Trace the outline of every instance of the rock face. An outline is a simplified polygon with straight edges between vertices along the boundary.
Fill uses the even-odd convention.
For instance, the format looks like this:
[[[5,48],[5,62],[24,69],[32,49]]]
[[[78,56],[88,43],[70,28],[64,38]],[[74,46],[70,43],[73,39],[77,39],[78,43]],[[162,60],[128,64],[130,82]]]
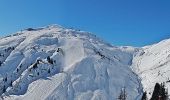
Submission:
[[[93,35],[87,32],[79,31],[72,29],[67,29],[60,26],[54,25],[49,26],[35,29],[31,28],[22,31],[17,33],[10,36],[4,37],[0,39],[0,90],[1,98],[8,100],[70,100],[117,100],[120,95],[122,90],[125,90],[127,100],[140,100],[144,90],[152,93],[154,86],[156,82],[164,82],[169,81],[168,77],[170,73],[168,69],[170,49],[169,44],[170,44],[170,40],[165,40],[157,44],[152,45],[141,48],[129,47],[115,47],[105,42]],[[165,86],[169,87],[168,82]]]

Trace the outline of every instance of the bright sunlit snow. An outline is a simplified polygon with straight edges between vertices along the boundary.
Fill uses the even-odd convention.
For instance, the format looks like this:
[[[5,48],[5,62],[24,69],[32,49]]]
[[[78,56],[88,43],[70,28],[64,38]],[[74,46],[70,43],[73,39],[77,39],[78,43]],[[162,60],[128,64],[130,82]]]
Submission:
[[[101,40],[94,35],[87,32],[80,31],[72,29],[66,29],[60,26],[56,25],[50,25],[52,26],[43,27],[35,29],[30,28],[16,33],[10,36],[5,37],[0,39],[0,60],[1,64],[0,69],[0,88],[1,98],[8,100],[78,100],[117,100],[120,93],[121,89],[125,88],[127,95],[127,100],[140,100],[144,90],[152,93],[154,86],[156,82],[165,82],[170,79],[168,77],[170,74],[168,68],[170,56],[169,55],[170,49],[168,45],[170,44],[170,40],[165,40],[157,44],[152,45],[141,48],[127,47],[115,47]],[[167,87],[170,87],[170,85],[166,84]]]

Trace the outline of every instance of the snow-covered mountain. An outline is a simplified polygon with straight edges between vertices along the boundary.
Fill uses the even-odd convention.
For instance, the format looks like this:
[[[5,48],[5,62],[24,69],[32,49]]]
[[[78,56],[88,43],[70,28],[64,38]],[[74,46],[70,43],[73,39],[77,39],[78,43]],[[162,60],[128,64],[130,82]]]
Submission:
[[[78,30],[64,28],[58,25],[50,25],[50,26],[33,29],[34,28],[29,28],[18,32],[14,34],[0,39],[0,94],[2,99],[9,100],[117,100],[119,96],[122,89],[126,91],[127,100],[140,100],[142,95],[144,91],[150,92],[149,96],[151,96],[154,86],[156,82],[167,82],[165,86],[170,87],[168,82],[170,73],[168,68],[170,56],[170,40],[165,40],[157,44],[152,45],[141,48],[129,47],[116,47],[109,44],[103,41],[90,33]]]
[[[156,82],[157,83],[165,83],[166,88],[170,89],[170,39],[167,39],[155,44],[148,46],[146,46],[140,49],[138,53],[134,56],[133,61],[132,68],[137,75],[139,75],[140,79],[141,79],[141,83],[143,84],[144,91],[146,91],[148,92],[148,96],[150,97],[153,91]],[[170,93],[170,90],[168,90],[169,92],[167,93]]]

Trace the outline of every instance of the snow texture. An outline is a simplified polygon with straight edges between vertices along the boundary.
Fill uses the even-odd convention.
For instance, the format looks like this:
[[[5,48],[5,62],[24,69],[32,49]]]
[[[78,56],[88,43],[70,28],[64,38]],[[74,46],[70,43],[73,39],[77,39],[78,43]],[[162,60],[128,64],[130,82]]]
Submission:
[[[126,46],[118,47],[112,46],[98,38],[90,33],[78,30],[64,28],[58,25],[51,25],[35,29],[31,28],[20,31],[14,34],[0,39],[0,89],[1,99],[10,100],[117,100],[119,95],[120,95],[121,89],[125,88],[127,95],[127,100],[140,100],[142,95],[143,91],[148,91],[152,93],[154,86],[156,82],[165,82],[169,80],[170,73],[168,68],[170,57],[170,40],[165,40],[157,44],[152,45],[141,48],[130,47]],[[165,86],[170,87],[169,82]]]

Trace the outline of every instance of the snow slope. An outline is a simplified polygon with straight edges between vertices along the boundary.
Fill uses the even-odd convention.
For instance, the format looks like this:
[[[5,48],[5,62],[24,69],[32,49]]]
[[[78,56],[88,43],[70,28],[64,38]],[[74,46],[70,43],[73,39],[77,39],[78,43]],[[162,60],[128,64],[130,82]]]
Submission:
[[[165,83],[166,88],[170,89],[170,85],[169,81],[170,73],[170,39],[167,39],[155,44],[148,46],[146,46],[140,49],[138,53],[134,56],[133,63],[132,67],[133,69],[139,76],[143,85],[144,91],[147,91],[149,97],[150,97],[153,91],[156,82],[157,83]],[[170,94],[170,91],[169,92]]]
[[[0,39],[0,53],[4,56],[0,56],[0,60],[2,63],[0,69],[0,90],[1,98],[8,100],[74,100],[116,100],[120,94],[121,89],[125,87],[126,91],[128,100],[137,100],[141,97],[142,91],[141,83],[136,74],[132,71],[130,67],[132,62],[133,54],[138,49],[131,47],[114,47],[96,37],[96,36],[89,33],[72,29],[67,29],[57,25],[50,25],[52,26],[43,27],[35,29],[30,28],[25,30],[20,31],[13,35],[5,37]]]
[[[50,25],[46,27],[35,28],[37,29],[30,28],[20,31],[12,35],[6,37],[0,38],[0,91],[1,99],[10,100],[117,100],[120,94],[121,90],[125,88],[127,96],[127,100],[140,100],[143,92],[147,91],[149,97],[151,96],[154,86],[156,82],[166,82],[166,87],[170,87],[169,83],[169,79],[170,73],[168,68],[170,57],[170,40],[165,40],[160,42],[160,43],[140,48],[131,47],[125,46],[118,47],[112,46],[98,38],[90,33],[78,30],[64,28],[58,25]]]

